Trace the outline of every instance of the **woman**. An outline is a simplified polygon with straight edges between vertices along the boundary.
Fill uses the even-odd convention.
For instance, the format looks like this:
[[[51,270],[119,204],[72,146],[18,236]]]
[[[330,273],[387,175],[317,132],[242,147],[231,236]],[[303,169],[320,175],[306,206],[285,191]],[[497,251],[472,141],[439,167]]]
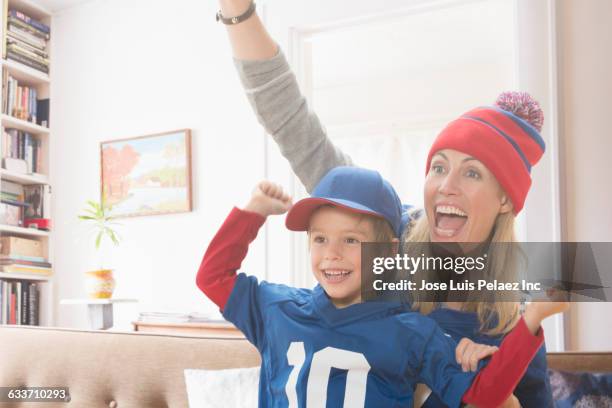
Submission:
[[[403,236],[405,242],[509,242],[514,240],[513,224],[515,216],[522,208],[530,184],[529,169],[538,161],[544,150],[543,142],[535,128],[542,125],[541,109],[525,95],[503,95],[498,104],[509,111],[515,105],[527,111],[529,122],[499,108],[477,109],[452,122],[437,138],[429,153],[425,186],[424,215],[419,217],[406,213],[405,218],[409,226]],[[237,68],[249,99],[259,120],[276,142],[309,193],[330,169],[342,165],[353,165],[350,158],[332,144],[315,114],[310,111],[284,56],[263,26],[256,13],[243,13],[250,8],[250,0],[220,0],[222,17],[244,16],[239,23],[227,25]],[[495,350],[489,346],[499,344],[503,335],[512,328],[519,315],[518,303],[491,303],[479,302],[458,303],[446,302],[440,305],[418,301],[415,306],[423,313],[428,313],[443,329],[457,340],[467,337],[473,341],[461,340],[458,349],[458,359],[465,369],[474,369],[478,359]],[[553,406],[546,370],[545,351],[542,347],[514,393],[523,407],[542,407]],[[509,254],[497,253],[496,258],[498,265],[503,265]],[[425,404],[430,407],[441,406],[433,394]]]

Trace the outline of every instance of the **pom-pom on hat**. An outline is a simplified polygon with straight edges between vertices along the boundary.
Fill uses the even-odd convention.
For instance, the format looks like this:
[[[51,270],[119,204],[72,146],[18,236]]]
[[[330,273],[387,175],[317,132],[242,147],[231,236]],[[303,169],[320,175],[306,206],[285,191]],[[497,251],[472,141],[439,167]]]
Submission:
[[[543,123],[543,113],[538,103],[527,92],[504,92],[498,98],[494,107],[482,107],[471,110],[447,125],[436,138],[428,154],[426,169],[426,175],[429,171],[432,158],[435,153],[444,149],[453,149],[472,156],[480,161],[493,173],[513,204],[513,213],[518,214],[523,207],[528,192],[531,185],[531,168],[539,161],[545,150],[545,144],[540,134]]]
[[[309,227],[310,217],[319,207],[329,204],[352,212],[371,215],[384,219],[388,221],[396,237],[400,238],[402,227],[402,204],[395,190],[388,181],[383,178],[377,171],[356,167],[341,166],[332,169],[321,179],[313,191],[310,197],[300,200],[293,205],[286,217],[286,225],[289,230],[298,231],[306,231]]]

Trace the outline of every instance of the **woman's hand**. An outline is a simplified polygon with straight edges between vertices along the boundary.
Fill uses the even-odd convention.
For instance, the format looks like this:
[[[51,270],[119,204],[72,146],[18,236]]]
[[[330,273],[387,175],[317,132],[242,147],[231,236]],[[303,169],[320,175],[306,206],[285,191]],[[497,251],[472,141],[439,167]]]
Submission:
[[[292,204],[292,199],[283,189],[280,185],[267,181],[261,181],[254,189],[249,203],[244,208],[244,210],[254,212],[266,217],[269,215],[277,215],[282,214],[288,211]]]
[[[546,318],[555,314],[562,313],[569,310],[570,304],[567,300],[568,296],[567,292],[556,289],[548,289],[547,294],[549,300],[533,302],[527,305],[525,311],[524,316],[525,322],[531,333],[535,335],[538,331],[542,321]]]
[[[462,366],[463,372],[472,371],[477,371],[479,361],[494,354],[498,349],[499,347],[476,343],[467,338],[462,338],[456,349],[456,362]]]
[[[514,394],[512,394],[503,404],[498,407],[499,408],[521,408],[520,402]]]

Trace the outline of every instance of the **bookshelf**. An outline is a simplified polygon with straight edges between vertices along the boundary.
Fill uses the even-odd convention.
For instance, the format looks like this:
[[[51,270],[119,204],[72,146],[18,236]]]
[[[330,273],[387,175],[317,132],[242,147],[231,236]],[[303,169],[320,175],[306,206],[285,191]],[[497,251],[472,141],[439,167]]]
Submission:
[[[30,157],[29,165],[33,166],[25,171],[8,170],[4,166],[4,160],[0,161],[0,186],[4,192],[5,183],[13,183],[24,186],[35,185],[51,186],[50,179],[51,170],[49,152],[52,131],[47,127],[32,121],[31,115],[24,116],[19,112],[11,114],[4,107],[12,101],[6,91],[5,77],[9,76],[21,86],[33,89],[34,94],[25,95],[27,101],[33,101],[33,95],[38,100],[49,98],[51,81],[49,74],[8,57],[9,48],[7,44],[9,16],[8,10],[15,10],[50,27],[51,23],[51,13],[30,0],[2,0],[2,19],[0,25],[0,69],[3,88],[1,95],[0,125],[2,136],[8,128],[29,134],[29,138],[36,141],[38,152],[36,156],[37,161],[35,170]],[[35,282],[40,292],[38,307],[39,311],[39,326],[54,326],[54,273],[50,275],[0,272],[0,279],[13,282]],[[3,224],[4,219],[0,219],[0,237],[10,236],[31,239],[39,242],[44,258],[53,265],[53,236],[52,232],[21,226]],[[3,159],[7,154],[4,144],[0,145],[0,155]],[[50,59],[51,51],[48,39],[46,50]]]

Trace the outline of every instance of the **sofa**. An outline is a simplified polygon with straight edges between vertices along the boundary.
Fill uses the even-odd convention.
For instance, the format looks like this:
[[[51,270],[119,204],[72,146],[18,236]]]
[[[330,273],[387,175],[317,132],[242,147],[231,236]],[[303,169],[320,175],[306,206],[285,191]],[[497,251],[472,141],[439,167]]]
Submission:
[[[69,387],[70,403],[0,403],[0,407],[20,407],[132,408],[186,408],[188,404],[184,374],[184,369],[222,369],[260,366],[260,359],[256,349],[244,339],[228,338],[206,338],[177,335],[151,334],[128,332],[93,331],[25,326],[0,325],[0,387]]]
[[[236,338],[194,337],[187,335],[172,335],[131,332],[115,332],[0,325],[0,387],[38,386],[55,387],[69,387],[71,403],[0,403],[0,407],[13,407],[156,408],[176,408],[189,406],[184,376],[184,369],[221,369],[255,367],[259,365],[260,359],[256,349],[245,340]],[[598,372],[612,373],[612,353],[548,353],[549,368],[563,371]]]

